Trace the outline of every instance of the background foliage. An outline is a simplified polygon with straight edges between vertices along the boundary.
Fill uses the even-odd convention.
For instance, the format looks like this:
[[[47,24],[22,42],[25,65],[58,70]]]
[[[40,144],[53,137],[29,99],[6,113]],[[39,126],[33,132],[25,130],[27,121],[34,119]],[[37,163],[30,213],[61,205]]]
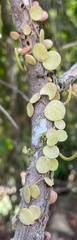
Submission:
[[[14,47],[19,45],[18,41],[11,40],[9,35],[10,31],[14,30],[14,27],[11,16],[11,11],[9,1],[0,1],[0,14],[1,18],[0,37],[0,99],[0,103],[3,107],[12,117],[18,125],[19,129],[15,129],[5,115],[0,111],[0,186],[0,223],[4,224],[5,223],[10,226],[10,221],[13,215],[18,212],[19,196],[19,190],[22,186],[24,181],[24,176],[28,162],[28,158],[26,158],[22,152],[22,147],[25,145],[30,148],[31,136],[31,127],[30,120],[27,116],[26,111],[26,106],[27,102],[17,91],[17,89],[21,90],[24,93],[29,96],[28,76],[23,73],[19,68],[16,62],[14,51]],[[58,68],[57,73],[58,77],[66,71],[76,62],[77,56],[77,43],[76,39],[77,33],[77,1],[71,0],[72,1],[66,0],[39,0],[40,4],[43,8],[49,12],[49,19],[42,25],[39,26],[45,28],[45,38],[50,38],[54,43],[52,50],[57,50],[61,54],[62,60],[61,66]],[[77,106],[77,98],[72,97],[70,104],[67,107],[67,113],[65,118],[66,124],[66,130],[68,134],[69,138],[65,142],[60,144],[60,149],[64,155],[69,156],[73,154],[76,150],[77,144]],[[55,182],[55,186],[57,186],[57,179],[66,181],[68,182],[70,178],[74,183],[74,187],[72,187],[72,192],[77,192],[77,187],[75,187],[75,181],[77,177],[77,159],[69,163],[67,163],[61,159],[59,159],[59,167],[55,174],[56,181]],[[67,93],[63,91],[62,96],[62,101],[66,101]],[[11,88],[7,87],[11,85]]]

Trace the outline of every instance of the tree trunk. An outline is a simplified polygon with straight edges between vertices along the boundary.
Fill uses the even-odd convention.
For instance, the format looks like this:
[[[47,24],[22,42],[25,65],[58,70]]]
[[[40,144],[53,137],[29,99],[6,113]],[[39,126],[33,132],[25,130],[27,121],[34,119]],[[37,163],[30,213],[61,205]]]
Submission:
[[[42,144],[39,139],[42,134],[48,130],[48,129],[53,127],[53,123],[47,120],[44,115],[45,103],[46,101],[46,105],[49,101],[48,98],[42,96],[41,100],[40,100],[35,104],[34,105],[34,113],[32,119],[32,143],[31,147],[35,152],[35,153],[31,158],[30,160],[32,160],[29,166],[26,174],[25,185],[31,185],[36,182],[37,178],[38,179],[39,175],[36,169],[36,161],[39,157],[43,155],[42,148],[41,149]],[[22,224],[19,220],[18,218],[17,222],[17,226],[13,240],[31,240],[44,240],[44,234],[48,215],[50,196],[50,187],[47,186],[44,182],[45,181],[40,181],[36,184],[39,186],[40,190],[40,196],[35,201],[34,199],[32,203],[40,208],[41,212],[41,216],[40,216],[39,220],[35,221],[34,225],[30,226],[26,226]],[[23,28],[26,24],[29,24],[29,12],[31,5],[31,1],[29,0],[22,1],[20,0],[10,0],[12,12],[12,15],[15,27],[18,32],[21,33]],[[30,97],[35,93],[40,91],[40,90],[44,84],[48,82],[47,78],[50,73],[49,73],[43,68],[41,63],[37,61],[36,65],[32,66],[28,64],[27,69],[29,78],[30,92]],[[28,42],[29,43],[30,43],[33,47],[35,43],[39,41],[39,39],[36,32],[34,30],[33,33],[30,37],[25,38],[23,34],[21,37],[21,44],[22,48],[26,46]],[[20,209],[26,207],[24,208],[29,208],[30,204],[26,204],[24,200],[23,189],[23,187],[20,191],[21,199],[20,205]],[[60,86],[62,87],[62,83],[58,81],[58,86],[60,91],[61,91]],[[53,81],[56,77],[55,75],[51,73],[51,75],[53,79]],[[50,176],[50,172],[45,174],[46,177]],[[76,75],[77,73],[77,64],[76,66]],[[25,5],[21,3],[25,1]],[[52,178],[53,176],[53,172],[51,177]],[[42,174],[41,177],[42,179]]]

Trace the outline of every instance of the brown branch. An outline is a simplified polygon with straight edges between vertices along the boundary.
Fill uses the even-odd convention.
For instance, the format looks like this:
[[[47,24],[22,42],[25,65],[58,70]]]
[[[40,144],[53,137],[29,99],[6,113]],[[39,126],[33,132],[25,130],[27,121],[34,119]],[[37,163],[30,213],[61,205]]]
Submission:
[[[73,47],[77,45],[77,41],[73,42],[72,42],[64,45],[60,47],[60,50],[63,50],[68,48]]]
[[[59,92],[61,92],[68,88],[69,88],[70,83],[71,84],[76,80],[77,76],[77,63],[75,63],[72,67],[59,78],[57,84],[58,84]]]
[[[13,119],[1,105],[0,104],[0,109],[6,116],[15,128],[18,130],[20,128],[18,126]]]
[[[4,81],[0,79],[0,83],[10,89],[11,89],[17,93],[19,93],[22,97],[22,98],[26,100],[26,102],[29,102],[29,98],[25,95],[23,91],[19,90],[15,85],[15,87],[10,84],[9,84]]]

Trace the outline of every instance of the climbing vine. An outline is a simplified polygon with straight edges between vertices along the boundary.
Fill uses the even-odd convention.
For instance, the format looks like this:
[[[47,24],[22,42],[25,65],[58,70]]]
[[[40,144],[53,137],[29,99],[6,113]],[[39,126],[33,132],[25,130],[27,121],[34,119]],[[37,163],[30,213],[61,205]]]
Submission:
[[[77,152],[72,156],[68,158],[62,155],[58,146],[58,142],[64,142],[68,137],[67,132],[64,130],[66,125],[64,119],[66,112],[65,104],[66,106],[71,99],[72,89],[71,84],[69,87],[69,91],[67,99],[63,104],[60,100],[60,94],[57,85],[53,81],[52,77],[49,75],[47,78],[47,82],[40,90],[40,91],[35,93],[31,98],[27,106],[27,115],[32,118],[36,102],[41,102],[45,105],[44,114],[46,119],[53,122],[54,128],[50,128],[39,137],[39,140],[41,144],[42,154],[36,161],[36,169],[39,174],[38,179],[31,185],[25,185],[23,189],[24,199],[27,204],[30,204],[30,206],[26,208],[21,208],[19,215],[19,219],[23,224],[28,225],[34,225],[35,221],[40,219],[41,211],[39,207],[33,204],[33,200],[39,198],[40,194],[40,188],[37,186],[38,182],[45,181],[43,182],[51,188],[54,184],[53,176],[52,172],[57,170],[59,164],[57,158],[59,155],[63,159],[67,161],[73,160],[77,156]],[[15,48],[15,55],[19,66],[22,71],[26,72],[28,64],[32,65],[36,65],[37,61],[41,63],[45,71],[49,73],[57,69],[61,62],[61,55],[57,52],[52,50],[53,42],[49,39],[45,39],[45,34],[42,28],[39,33],[37,21],[45,21],[48,17],[47,12],[42,9],[37,1],[34,1],[29,12],[30,22],[29,20],[29,25],[25,25],[23,28],[23,32],[20,34],[16,32],[10,32],[11,39],[17,40],[19,39],[20,44],[20,48]],[[33,33],[34,30],[37,33],[38,41],[33,47],[30,40],[25,48],[21,48],[21,38],[22,34],[28,37],[29,41],[29,35],[30,37]],[[35,153],[34,151],[25,147],[24,147],[22,151],[29,156]],[[51,191],[50,199],[50,203],[53,203],[57,197],[57,194]],[[19,55],[23,56],[27,66],[21,64]],[[46,96],[45,101],[41,99],[43,95]]]

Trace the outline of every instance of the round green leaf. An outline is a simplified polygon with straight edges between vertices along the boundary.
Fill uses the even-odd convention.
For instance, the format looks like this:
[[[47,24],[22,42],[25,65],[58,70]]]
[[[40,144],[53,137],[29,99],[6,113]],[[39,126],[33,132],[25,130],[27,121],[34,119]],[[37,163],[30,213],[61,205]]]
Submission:
[[[49,96],[49,100],[50,100],[55,96],[57,89],[56,85],[54,83],[48,82],[48,83],[44,85],[44,87],[40,90],[40,94],[43,95],[48,95]]]
[[[51,121],[57,121],[63,119],[65,115],[66,110],[64,105],[63,104],[63,103],[58,100],[52,100],[46,107],[44,113],[46,118]]]
[[[55,51],[49,51],[48,54],[48,58],[44,61],[43,62],[43,67],[48,70],[50,71],[54,70],[58,67],[61,62],[61,57],[59,53]]]
[[[29,209],[32,213],[34,217],[34,220],[38,219],[40,216],[41,212],[39,207],[35,205],[31,205],[29,208]]]
[[[17,32],[13,31],[11,32],[10,33],[10,37],[14,40],[20,39],[19,38],[19,34]]]
[[[42,43],[43,45],[44,39],[44,30],[42,28],[40,31],[40,43]]]
[[[27,62],[32,65],[36,65],[36,61],[34,57],[28,54],[25,55],[26,62]]]
[[[25,25],[23,29],[23,33],[26,35],[29,35],[31,32],[31,27],[29,25]]]
[[[49,171],[50,167],[50,160],[47,158],[43,156],[42,156],[37,160],[36,167],[37,171],[40,173],[45,173]]]
[[[22,223],[26,225],[33,225],[34,223],[34,217],[32,213],[29,209],[25,208],[22,208],[20,211],[19,218]]]
[[[48,53],[45,46],[41,43],[36,43],[33,48],[33,54],[36,59],[40,62],[44,62],[43,61],[48,58]]]
[[[42,18],[43,14],[42,8],[39,6],[34,6],[30,9],[29,13],[32,20],[38,21]]]
[[[51,147],[52,146],[54,146],[58,141],[56,132],[55,134],[49,137],[47,141],[47,145]]]
[[[30,194],[32,198],[37,199],[38,198],[40,194],[40,190],[38,186],[35,184],[34,184],[30,186]]]
[[[30,188],[26,185],[24,188],[24,198],[26,203],[29,204],[30,202]]]
[[[27,115],[30,117],[32,117],[34,112],[34,109],[32,104],[30,103],[28,103],[27,106]]]
[[[57,130],[56,134],[57,134],[58,141],[62,142],[66,140],[68,137],[67,132],[63,130]]]
[[[46,133],[46,137],[48,138],[54,135],[56,135],[56,130],[52,128],[48,129],[48,131]]]
[[[58,163],[57,159],[50,159],[50,171],[56,171],[58,167],[59,164]]]
[[[59,148],[56,146],[51,147],[45,146],[43,149],[43,154],[48,158],[55,158],[59,156]]]
[[[44,178],[44,179],[47,185],[50,186],[54,185],[54,184],[53,180],[52,180],[47,177]]]
[[[65,128],[66,124],[64,121],[65,120],[58,120],[60,121],[55,121],[54,123],[56,128],[60,130],[63,130]]]
[[[28,150],[26,146],[24,146],[22,150],[22,153],[27,154],[28,152]]]
[[[40,99],[40,93],[38,93],[40,92],[36,93],[31,97],[30,101],[32,104],[36,102]]]

